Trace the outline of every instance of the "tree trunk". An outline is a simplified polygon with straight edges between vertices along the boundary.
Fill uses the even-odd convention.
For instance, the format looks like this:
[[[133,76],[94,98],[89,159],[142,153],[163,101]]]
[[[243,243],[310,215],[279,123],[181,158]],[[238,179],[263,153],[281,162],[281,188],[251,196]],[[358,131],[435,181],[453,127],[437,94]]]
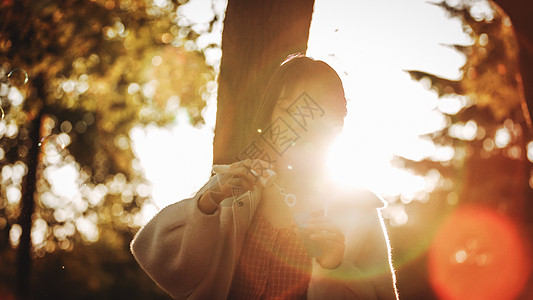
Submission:
[[[32,218],[34,211],[37,174],[39,149],[40,131],[43,114],[39,113],[32,122],[29,137],[32,143],[28,154],[28,159],[27,163],[28,171],[27,175],[24,180],[23,193],[18,224],[21,226],[22,230],[17,251],[17,282],[16,291],[18,299],[31,299],[31,279],[32,267],[31,248],[32,250],[31,238]]]
[[[17,250],[17,266],[16,289],[17,300],[32,299],[31,290],[32,292],[31,283],[33,262],[31,250],[32,252],[31,232],[33,221],[32,217],[35,209],[36,198],[37,174],[39,165],[39,161],[41,133],[41,128],[45,112],[41,102],[45,95],[43,76],[44,75],[40,74],[35,76],[32,82],[37,92],[36,99],[26,99],[26,101],[36,101],[35,105],[36,109],[34,111],[35,115],[31,122],[31,126],[29,132],[29,138],[31,142],[27,156],[26,164],[28,169],[22,187],[22,200],[20,204],[20,214],[18,218],[18,223],[22,229]]]
[[[295,52],[306,53],[309,30],[313,10],[314,0],[302,0],[286,1],[280,0],[264,1],[228,0],[222,40],[222,55],[219,78],[217,117],[214,141],[214,164],[232,163],[250,140],[251,134],[255,129],[249,128],[255,112],[258,108],[269,78],[274,70],[284,59],[288,55]]]

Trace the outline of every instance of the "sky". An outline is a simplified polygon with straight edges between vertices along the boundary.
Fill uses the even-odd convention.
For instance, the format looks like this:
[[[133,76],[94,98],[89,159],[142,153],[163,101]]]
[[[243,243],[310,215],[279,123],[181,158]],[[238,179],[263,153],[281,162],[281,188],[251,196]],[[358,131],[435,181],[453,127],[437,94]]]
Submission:
[[[445,45],[454,44],[466,45],[473,42],[462,30],[460,20],[447,18],[443,10],[425,0],[396,1],[392,0],[364,0],[354,1],[332,0],[316,0],[310,32],[307,55],[330,64],[341,76],[348,101],[348,112],[343,133],[332,149],[331,174],[341,184],[356,185],[368,188],[385,198],[400,196],[403,203],[409,203],[414,198],[423,201],[438,182],[439,174],[429,174],[424,178],[390,165],[395,154],[416,160],[426,157],[448,161],[454,154],[452,148],[436,147],[431,141],[421,138],[421,134],[433,132],[443,127],[448,121],[443,112],[454,113],[464,106],[467,100],[459,97],[438,99],[436,93],[428,88],[427,82],[414,82],[404,70],[422,70],[450,79],[461,79],[460,67],[466,62],[464,57]],[[131,132],[133,147],[147,178],[152,184],[152,204],[144,208],[147,219],[161,208],[194,194],[209,177],[212,159],[212,142],[216,111],[216,99],[214,95],[208,102],[204,115],[206,125],[198,129],[188,124],[185,112],[181,112],[173,126],[162,128],[151,126],[134,128]],[[222,17],[225,1],[218,1],[213,13],[210,0],[194,0],[182,8],[182,13],[193,22],[205,22],[206,16],[215,13]],[[396,212],[391,224],[402,225],[409,220],[402,208],[391,208]],[[209,41],[220,43],[222,26],[218,26],[219,31],[208,37]],[[207,59],[216,63],[220,58],[220,53],[215,53]]]

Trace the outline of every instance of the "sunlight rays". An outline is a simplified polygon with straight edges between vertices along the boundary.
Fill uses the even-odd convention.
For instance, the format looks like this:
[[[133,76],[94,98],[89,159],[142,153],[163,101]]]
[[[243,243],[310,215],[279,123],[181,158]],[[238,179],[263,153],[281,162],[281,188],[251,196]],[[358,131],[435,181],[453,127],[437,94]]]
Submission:
[[[423,1],[400,2],[388,1],[317,1],[310,32],[308,55],[316,59],[324,60],[335,68],[342,78],[348,100],[348,114],[345,121],[345,130],[333,147],[329,164],[333,178],[342,185],[361,186],[368,188],[384,197],[400,197],[404,202],[415,197],[422,201],[427,198],[423,196],[431,185],[426,179],[409,171],[392,166],[391,161],[396,155],[417,161],[430,157],[437,160],[450,160],[453,156],[453,149],[438,148],[430,140],[420,136],[443,129],[450,122],[440,109],[437,94],[418,82],[414,82],[404,70],[409,69],[419,69],[436,73],[446,78],[457,79],[462,76],[460,69],[466,58],[442,44],[467,44],[472,41],[462,32],[460,21],[446,18],[443,11]],[[462,103],[450,99],[444,109],[453,110]],[[401,217],[397,225],[407,222],[407,217]]]
[[[336,70],[343,81],[348,101],[348,114],[345,121],[345,130],[333,147],[329,164],[333,179],[342,185],[367,187],[383,197],[399,197],[404,202],[410,202],[414,196],[422,200],[433,184],[423,177],[393,166],[390,162],[396,154],[417,161],[427,157],[439,160],[447,160],[454,156],[453,149],[440,149],[430,141],[419,136],[441,129],[450,122],[443,114],[456,110],[465,105],[464,99],[450,99],[439,103],[436,93],[410,78],[404,69],[419,69],[434,73],[445,78],[456,79],[462,76],[459,70],[466,58],[442,44],[467,44],[471,42],[469,37],[464,34],[459,20],[446,18],[442,10],[421,0],[400,3],[393,1],[324,1],[316,0],[308,46],[308,56],[328,62]],[[212,151],[212,132],[215,120],[216,100],[207,104],[205,119],[210,126],[194,128],[180,121],[168,130],[151,127],[135,129],[130,135],[133,139],[135,152],[145,170],[146,177],[153,183],[153,199],[157,207],[146,209],[148,218],[159,209],[193,193],[209,174]],[[405,224],[407,217],[399,217],[397,225]],[[173,169],[173,176],[162,176]]]

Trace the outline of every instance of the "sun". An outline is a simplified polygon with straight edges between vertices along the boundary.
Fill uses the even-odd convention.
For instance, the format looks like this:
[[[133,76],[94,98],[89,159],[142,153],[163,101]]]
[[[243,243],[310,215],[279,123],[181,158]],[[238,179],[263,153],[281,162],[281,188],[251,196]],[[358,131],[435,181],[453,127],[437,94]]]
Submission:
[[[426,199],[424,195],[434,186],[434,182],[392,163],[398,156],[417,161],[434,156],[449,149],[440,149],[423,135],[440,130],[446,126],[448,121],[443,111],[437,94],[422,84],[413,81],[404,69],[415,69],[426,70],[445,78],[458,79],[461,75],[460,69],[466,58],[447,48],[442,44],[468,44],[470,39],[463,32],[459,22],[447,18],[441,10],[425,1],[414,1],[409,4],[388,1],[385,7],[381,1],[365,1],[349,2],[340,1],[316,1],[309,39],[307,55],[326,62],[336,70],[343,82],[348,102],[348,111],[343,132],[332,145],[328,163],[330,177],[340,185],[370,189],[382,197],[400,198],[408,204],[413,198]],[[405,22],[405,16],[409,13],[415,13],[419,17],[415,23]],[[428,35],[427,27],[432,29],[432,34]]]

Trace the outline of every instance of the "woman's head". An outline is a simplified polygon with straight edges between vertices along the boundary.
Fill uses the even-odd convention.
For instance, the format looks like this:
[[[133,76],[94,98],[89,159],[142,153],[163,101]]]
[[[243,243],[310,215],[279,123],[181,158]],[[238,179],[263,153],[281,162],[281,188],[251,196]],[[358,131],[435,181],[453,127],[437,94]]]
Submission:
[[[256,115],[254,128],[260,132],[263,139],[277,154],[278,161],[293,165],[301,165],[318,162],[324,158],[332,138],[341,130],[346,112],[346,101],[341,80],[335,71],[328,64],[300,55],[290,57],[281,64],[271,77],[262,103]]]
[[[277,105],[296,100],[301,94],[305,93],[330,114],[329,118],[337,118],[342,122],[346,112],[346,101],[343,88],[342,83],[337,73],[325,62],[316,60],[299,54],[295,54],[288,57],[274,72],[269,82],[260,107],[256,115],[255,119],[254,129],[265,129],[272,121],[274,112]]]

